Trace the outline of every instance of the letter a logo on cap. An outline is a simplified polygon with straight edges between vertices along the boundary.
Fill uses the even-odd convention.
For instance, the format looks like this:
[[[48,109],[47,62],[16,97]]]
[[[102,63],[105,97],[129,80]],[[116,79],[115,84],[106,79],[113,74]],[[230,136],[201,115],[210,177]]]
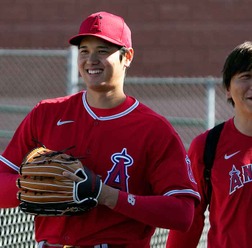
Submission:
[[[96,17],[95,15],[94,21],[90,29],[91,31],[96,32],[101,32],[101,24],[100,19],[101,19],[103,18],[99,15],[97,15]]]

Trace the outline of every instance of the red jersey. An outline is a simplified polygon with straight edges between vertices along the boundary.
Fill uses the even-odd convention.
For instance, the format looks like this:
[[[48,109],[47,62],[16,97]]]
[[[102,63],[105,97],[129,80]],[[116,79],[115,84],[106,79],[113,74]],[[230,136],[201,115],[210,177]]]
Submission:
[[[80,157],[83,164],[101,176],[103,182],[122,191],[141,196],[158,195],[165,195],[169,196],[184,195],[200,199],[190,168],[190,162],[187,158],[185,150],[179,136],[167,120],[133,98],[128,96],[123,104],[111,109],[98,109],[90,107],[86,101],[85,91],[73,95],[60,98],[44,100],[37,104],[23,121],[15,133],[13,138],[4,152],[2,156],[15,164],[20,165],[24,156],[36,145],[34,140],[38,141],[50,150],[62,150],[74,146],[68,153],[76,157]],[[155,228],[121,214],[99,204],[95,209],[82,215],[67,217],[35,217],[35,236],[37,241],[46,240],[50,243],[57,244],[92,245],[99,243],[108,243],[123,244],[127,247],[149,247],[149,242]],[[17,176],[14,171],[2,163],[0,167],[0,172],[6,171],[12,175],[5,180],[6,191],[2,193],[0,207],[11,207],[18,206],[19,202],[15,199],[17,190],[13,184]],[[8,187],[15,195],[7,198],[11,193]]]
[[[252,229],[252,223],[250,217],[250,207],[252,207],[252,197],[250,197],[252,190],[252,138],[241,133],[234,127],[233,118],[226,122],[222,131],[220,137],[217,147],[214,163],[211,171],[212,193],[209,213],[210,229],[208,233],[208,248],[234,248],[238,247],[247,248],[252,247],[252,235],[249,234]],[[195,178],[198,184],[198,188],[201,195],[201,202],[196,208],[195,218],[192,226],[188,232],[184,233],[176,231],[171,231],[168,238],[167,247],[172,248],[196,248],[204,225],[204,213],[207,206],[206,197],[207,193],[203,172],[205,166],[203,162],[203,151],[208,130],[194,139],[189,149],[189,153]]]

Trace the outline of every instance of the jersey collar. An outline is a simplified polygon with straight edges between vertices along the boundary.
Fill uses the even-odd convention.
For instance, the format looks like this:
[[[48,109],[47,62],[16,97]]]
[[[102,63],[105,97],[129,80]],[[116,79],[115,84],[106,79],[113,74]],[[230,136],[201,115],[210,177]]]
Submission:
[[[135,100],[134,104],[130,106],[130,107],[123,111],[119,113],[113,115],[107,116],[97,116],[92,110],[89,106],[86,100],[86,91],[84,91],[82,97],[82,99],[84,107],[91,117],[94,119],[102,121],[111,120],[115,119],[120,118],[128,114],[134,110],[139,104],[139,101],[135,99]]]

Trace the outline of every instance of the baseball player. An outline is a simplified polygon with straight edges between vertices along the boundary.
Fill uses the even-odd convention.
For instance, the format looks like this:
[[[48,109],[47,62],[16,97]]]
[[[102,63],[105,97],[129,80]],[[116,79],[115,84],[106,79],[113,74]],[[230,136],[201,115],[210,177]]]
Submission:
[[[227,101],[231,103],[234,108],[234,117],[226,121],[220,135],[215,155],[215,159],[211,171],[211,178],[212,189],[210,201],[207,192],[207,185],[203,175],[204,168],[203,157],[203,151],[209,130],[201,134],[192,141],[189,151],[189,156],[192,162],[192,166],[202,199],[200,204],[196,207],[194,220],[192,225],[188,232],[184,233],[173,230],[169,234],[166,248],[193,248],[197,247],[204,225],[204,212],[209,205],[209,215],[210,228],[208,232],[207,247],[212,248],[223,248],[238,247],[247,248],[252,247],[252,237],[250,233],[252,226],[250,211],[252,204],[252,199],[250,195],[252,191],[252,130],[252,42],[244,42],[236,47],[228,56],[223,67],[223,85],[226,90]]]
[[[134,51],[132,47],[131,32],[123,18],[107,12],[100,12],[89,15],[81,24],[78,34],[72,37],[69,41],[71,45],[78,46],[78,65],[80,74],[88,88],[73,95],[51,99],[44,100],[38,103],[22,122],[1,157],[0,172],[1,199],[0,208],[18,207],[19,203],[16,196],[18,190],[15,183],[19,175],[15,170],[21,163],[25,155],[37,145],[36,141],[53,150],[63,150],[72,146],[67,152],[75,157],[79,157],[84,165],[102,178],[102,187],[98,200],[98,206],[88,212],[75,216],[44,216],[36,215],[35,220],[35,237],[40,247],[80,247],[139,248],[150,247],[150,241],[156,227],[186,231],[191,224],[193,217],[195,204],[201,199],[192,173],[189,159],[178,134],[167,120],[134,98],[125,94],[123,88],[125,74],[133,59]],[[65,177],[78,182],[78,176],[70,173],[64,173]]]

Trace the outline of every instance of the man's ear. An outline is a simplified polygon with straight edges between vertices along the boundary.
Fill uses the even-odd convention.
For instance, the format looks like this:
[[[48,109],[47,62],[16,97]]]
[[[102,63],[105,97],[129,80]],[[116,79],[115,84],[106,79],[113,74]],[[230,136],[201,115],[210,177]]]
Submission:
[[[230,86],[227,90],[226,88],[226,96],[227,100],[230,99],[232,99],[232,95],[230,90]]]
[[[130,65],[132,61],[134,56],[134,52],[133,48],[129,48],[126,50],[128,50],[125,54],[125,58],[126,58],[125,62],[125,66],[128,67],[130,67]]]
[[[226,95],[227,99],[231,98],[230,86],[227,90],[226,88]]]

